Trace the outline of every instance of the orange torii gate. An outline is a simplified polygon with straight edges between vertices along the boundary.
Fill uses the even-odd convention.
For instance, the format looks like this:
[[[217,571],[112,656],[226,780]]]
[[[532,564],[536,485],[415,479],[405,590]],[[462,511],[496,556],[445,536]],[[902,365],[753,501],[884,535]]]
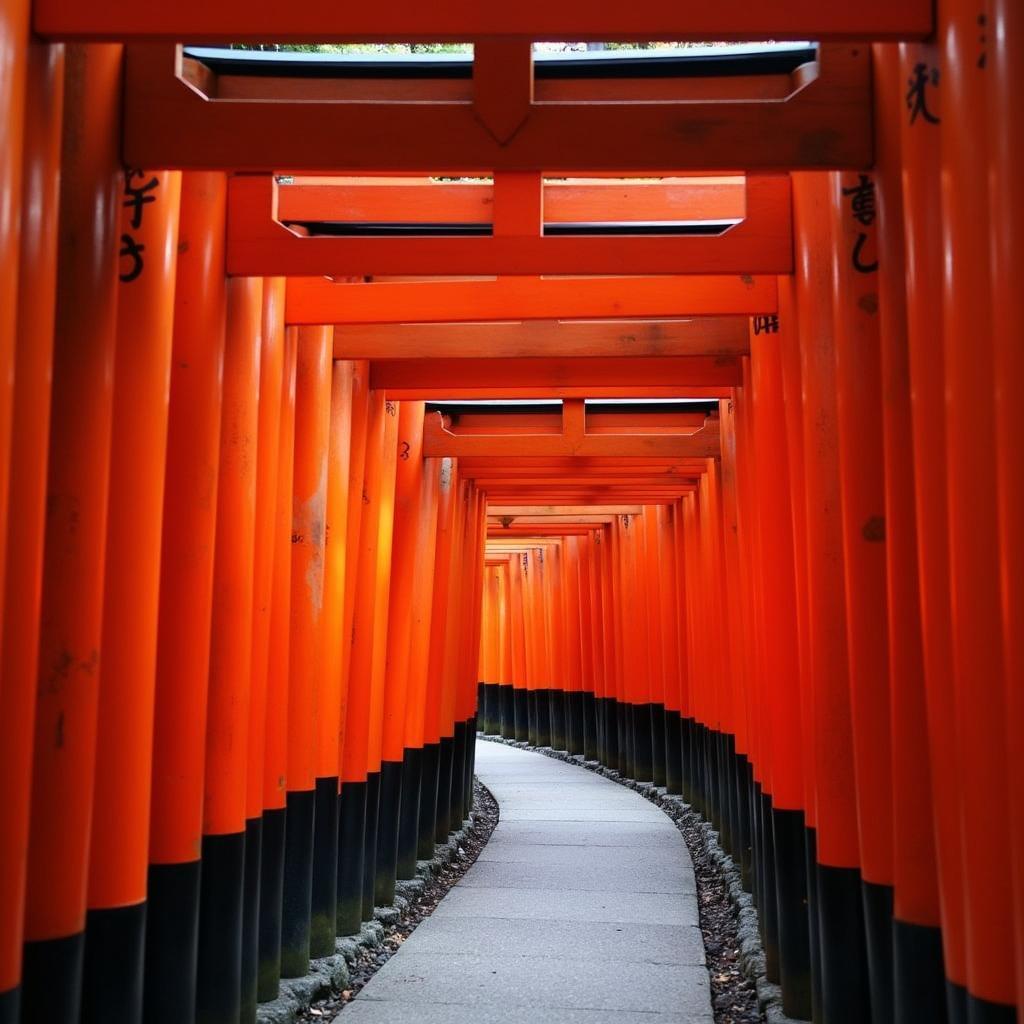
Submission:
[[[10,0],[0,17],[0,1022],[254,1021],[257,1005],[367,917],[467,813],[479,682],[486,730],[570,750],[683,793],[715,826],[755,897],[769,978],[779,981],[786,1012],[821,1022],[1008,1024],[1024,1005],[1021,622],[1020,354],[1013,273],[1019,264],[1022,10],[1014,0],[872,0],[845,6],[806,2],[482,5],[194,3],[167,5]],[[190,43],[466,40],[474,55],[369,68],[356,57],[255,56]],[[545,57],[531,42],[553,40],[795,40],[745,53]],[[584,405],[600,399],[707,399],[700,412]],[[564,402],[496,414],[442,404],[477,399]]]

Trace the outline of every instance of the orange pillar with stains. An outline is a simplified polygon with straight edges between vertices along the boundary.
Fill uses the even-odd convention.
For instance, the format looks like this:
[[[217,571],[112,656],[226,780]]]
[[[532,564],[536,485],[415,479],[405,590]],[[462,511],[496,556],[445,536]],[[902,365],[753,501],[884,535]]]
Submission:
[[[347,548],[354,362],[335,360],[331,373],[330,424],[329,428],[323,600],[321,640],[324,647],[314,680],[316,784],[315,799],[310,953],[314,958],[332,955],[335,950],[337,901],[339,786],[339,764],[343,682],[344,618]]]
[[[292,544],[289,662],[287,803],[281,958],[282,977],[301,977],[309,970],[315,791],[315,680],[323,658],[323,604],[333,328],[318,326],[298,329],[297,346],[294,456],[291,540]]]
[[[408,772],[406,768],[405,724],[409,700],[410,638],[413,617],[415,546],[419,539],[419,522],[423,481],[423,430],[424,402],[401,402],[398,416],[392,550],[391,557],[384,676],[381,777],[381,801],[375,893],[378,904],[387,905],[393,902],[398,867],[399,837],[404,786]]]
[[[121,46],[115,45],[69,47],[66,65],[52,391],[29,842],[22,1003],[23,1020],[79,1021],[90,835],[93,802],[114,367],[118,276],[117,226],[120,185],[119,147]]]
[[[346,552],[342,656],[342,705],[339,711],[339,807],[336,930],[339,935],[350,934],[360,928],[366,801],[365,769],[360,759],[350,755],[349,744],[363,741],[349,732],[354,728],[353,710],[363,698],[363,691],[353,685],[351,669],[353,654],[353,632],[365,498],[365,473],[369,403],[369,368],[367,362],[357,361],[353,366],[346,542]]]
[[[402,794],[398,840],[397,877],[403,879],[414,878],[419,843],[421,796],[427,778],[426,719],[430,711],[427,701],[427,679],[431,625],[433,614],[432,598],[435,561],[441,459],[429,458],[423,464],[417,516],[417,531],[412,558],[412,597],[408,662],[407,701],[405,711],[405,754],[403,758]]]
[[[263,288],[263,279],[238,277],[228,280],[221,428],[208,696],[196,1012],[197,1022],[216,1024],[237,1020],[240,1016],[243,906],[248,766],[249,692],[252,656],[253,564],[255,531],[258,410]]]
[[[277,474],[273,506],[272,585],[267,657],[267,681],[263,735],[262,792],[263,807],[260,870],[257,999],[261,1002],[276,998],[279,993],[287,804],[289,663],[290,659],[292,534],[296,381],[298,328],[289,327],[284,331],[279,407],[279,436],[277,450]],[[274,329],[265,316],[264,330]]]

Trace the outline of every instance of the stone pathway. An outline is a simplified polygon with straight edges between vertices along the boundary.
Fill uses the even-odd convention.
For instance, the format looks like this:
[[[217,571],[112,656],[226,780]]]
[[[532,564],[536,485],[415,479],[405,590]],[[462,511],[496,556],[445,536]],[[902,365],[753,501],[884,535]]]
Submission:
[[[636,794],[597,775],[534,753],[494,743],[477,743],[477,774],[500,804],[500,822],[476,863],[343,1012],[345,1024],[712,1024],[692,865],[681,835],[663,812]]]

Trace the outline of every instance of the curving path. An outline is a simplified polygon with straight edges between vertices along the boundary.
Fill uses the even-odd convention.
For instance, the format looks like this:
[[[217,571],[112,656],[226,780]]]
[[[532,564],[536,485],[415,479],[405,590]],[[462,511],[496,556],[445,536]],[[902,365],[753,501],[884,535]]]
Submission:
[[[712,1018],[691,861],[679,832],[661,810],[629,790],[588,771],[534,753],[490,742],[477,742],[476,771],[500,804],[500,821],[477,862],[344,1011],[345,1024],[693,1024],[711,1024]]]

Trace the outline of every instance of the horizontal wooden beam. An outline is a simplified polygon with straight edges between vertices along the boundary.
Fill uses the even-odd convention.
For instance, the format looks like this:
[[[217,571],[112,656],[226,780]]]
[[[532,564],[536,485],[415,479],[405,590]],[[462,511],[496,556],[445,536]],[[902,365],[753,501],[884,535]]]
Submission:
[[[606,524],[615,520],[613,515],[591,514],[547,516],[518,516],[514,515],[500,516],[489,514],[487,521],[489,526],[496,526],[506,529],[516,526],[544,526]]]
[[[515,233],[475,237],[429,236],[359,237],[312,234],[290,227],[278,207],[279,187],[271,175],[238,175],[230,182],[227,230],[227,270],[230,275],[257,276],[461,275],[648,274],[787,274],[793,270],[792,221],[788,175],[759,175],[747,179],[744,219],[718,234],[586,234],[567,236],[540,234],[540,224],[518,225]],[[602,222],[615,219],[605,213]]]
[[[651,357],[643,359],[630,358],[397,360],[373,362],[370,369],[370,386],[387,392],[389,396],[398,399],[497,397],[596,398],[612,394],[624,397],[686,397],[696,388],[730,389],[741,384],[740,361],[733,357]]]
[[[495,505],[488,502],[487,511],[488,516],[525,516],[538,518],[549,517],[598,515],[602,516],[606,515],[613,516],[623,514],[636,515],[642,513],[642,505],[611,505],[599,506],[581,505],[577,506],[567,505],[558,506],[554,505]]]
[[[455,182],[420,176],[336,177],[299,176],[288,179],[277,189],[277,216],[282,222],[427,223],[466,224],[492,223],[495,203],[495,186],[489,181]],[[746,212],[746,185],[743,175],[706,175],[642,180],[601,179],[544,181],[543,186],[543,221],[550,224],[612,221],[724,221],[742,219]]]
[[[856,4],[829,4],[814,0],[720,0],[712,5],[698,0],[649,0],[642,4],[595,4],[587,0],[522,0],[515,4],[483,4],[462,0],[443,0],[425,5],[421,0],[396,0],[378,5],[348,0],[308,0],[292,6],[271,0],[182,0],[161,4],[140,4],[131,0],[106,0],[96,5],[75,0],[34,0],[33,21],[36,33],[54,39],[154,39],[223,42],[469,41],[487,37],[589,40],[684,40],[921,38],[932,32],[933,14],[930,0],[863,0]]]
[[[555,99],[525,98],[514,125],[507,131],[490,122],[489,106],[502,89],[480,87],[490,80],[484,61],[498,60],[499,49],[479,47],[473,71],[474,93],[463,99],[433,97],[428,81],[418,95],[404,78],[399,99],[380,90],[376,98],[325,100],[311,85],[264,75],[258,79],[260,94],[236,98],[220,95],[217,73],[169,44],[133,44],[127,50],[123,153],[132,166],[249,171],[443,171],[454,168],[488,174],[498,171],[539,171],[554,175],[587,171],[642,172],[665,168],[771,170],[866,167],[873,161],[870,48],[862,43],[823,43],[816,60],[782,76],[785,96],[764,96],[764,75],[751,76],[749,94],[733,88],[726,94],[708,96],[701,79],[680,78],[671,98],[630,99],[601,82],[601,91]],[[508,89],[522,77],[503,64],[497,78]]]
[[[613,458],[627,460],[634,464],[619,472],[637,472],[636,459],[701,459],[718,456],[721,450],[718,419],[708,420],[702,428],[688,433],[636,434],[590,434],[584,431],[549,434],[460,434],[446,427],[440,415],[428,415],[424,422],[423,452],[427,457],[489,458],[516,459],[515,467],[503,471],[507,473],[541,472],[525,466],[523,459],[568,457],[574,467],[582,468],[584,459]],[[496,467],[488,472],[495,474],[503,472]],[[548,472],[565,473],[562,468]]]
[[[366,359],[373,360],[495,357],[499,358],[695,356],[742,356],[749,353],[749,318],[736,316],[679,320],[579,321],[539,320],[508,323],[357,325],[337,325],[334,332],[334,359]]]
[[[512,277],[481,281],[336,283],[324,278],[293,278],[288,281],[286,297],[286,323],[297,325],[340,324],[466,323],[560,319],[644,318],[770,314],[778,311],[776,278],[768,276],[667,276],[555,278]]]
[[[641,504],[667,504],[675,502],[685,494],[693,493],[693,488],[679,488],[673,491],[643,489],[625,490],[617,492],[615,496],[621,500]],[[589,502],[596,504],[609,500],[610,496],[606,489],[575,489],[571,491],[537,491],[528,496],[533,500],[571,501],[582,504]],[[515,500],[515,495],[493,489],[487,494],[501,497],[503,501]]]

